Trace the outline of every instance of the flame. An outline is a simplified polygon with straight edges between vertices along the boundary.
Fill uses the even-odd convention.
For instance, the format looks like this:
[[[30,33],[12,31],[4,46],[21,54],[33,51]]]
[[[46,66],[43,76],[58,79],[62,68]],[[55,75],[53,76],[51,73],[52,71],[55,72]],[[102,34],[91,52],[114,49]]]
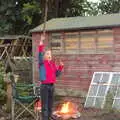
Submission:
[[[67,120],[71,118],[76,118],[80,117],[80,114],[78,110],[77,104],[73,103],[69,101],[65,102],[64,103],[59,105],[56,111],[53,112],[53,116],[54,115],[59,118],[62,118],[63,120]]]
[[[60,112],[65,114],[66,113],[70,112],[69,111],[69,108],[70,102],[65,103],[63,104],[61,109]]]
[[[73,112],[75,112],[75,108],[73,103],[69,102],[67,102],[63,104],[59,112],[63,114],[75,113]]]

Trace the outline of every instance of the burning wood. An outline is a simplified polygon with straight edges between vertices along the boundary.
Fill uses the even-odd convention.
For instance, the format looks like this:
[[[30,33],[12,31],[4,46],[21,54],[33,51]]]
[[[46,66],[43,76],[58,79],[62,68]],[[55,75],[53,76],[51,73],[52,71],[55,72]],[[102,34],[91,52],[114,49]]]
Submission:
[[[78,110],[77,104],[76,106],[74,103],[70,102],[66,102],[64,103],[59,107],[58,108],[53,114],[55,116],[59,118],[61,118],[65,120],[67,119],[74,118],[79,118],[80,116],[80,112]]]

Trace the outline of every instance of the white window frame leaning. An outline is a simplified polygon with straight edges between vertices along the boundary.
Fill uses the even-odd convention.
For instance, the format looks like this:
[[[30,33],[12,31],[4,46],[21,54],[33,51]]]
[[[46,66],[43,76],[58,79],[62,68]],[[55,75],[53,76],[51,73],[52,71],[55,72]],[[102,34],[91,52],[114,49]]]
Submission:
[[[119,74],[120,76],[120,72],[94,72],[93,76],[89,89],[86,99],[85,104],[84,106],[87,107],[97,107],[95,106],[96,100],[96,98],[103,98],[103,101],[100,107],[100,108],[104,108],[105,103],[106,101],[106,97],[111,86],[112,86],[116,87],[115,96],[113,97],[113,101],[112,106],[113,108],[120,109],[120,105],[115,106],[115,100],[120,100],[120,96],[117,96],[118,90],[120,90],[120,84],[118,84],[116,85],[111,83],[112,79],[114,74]],[[100,88],[100,85],[106,86],[106,88],[104,96],[98,96],[98,92]],[[91,96],[90,93],[93,86],[94,85],[98,86],[97,87],[96,95],[93,95]],[[95,83],[94,80],[96,74],[101,74],[100,81],[99,83]],[[104,74],[108,74],[109,76],[109,77],[106,83],[104,83],[101,81],[103,77]],[[92,104],[90,105],[92,106],[87,106],[87,102],[89,98],[90,97],[92,98],[93,96],[94,100]],[[118,83],[120,83],[120,79],[119,78]]]

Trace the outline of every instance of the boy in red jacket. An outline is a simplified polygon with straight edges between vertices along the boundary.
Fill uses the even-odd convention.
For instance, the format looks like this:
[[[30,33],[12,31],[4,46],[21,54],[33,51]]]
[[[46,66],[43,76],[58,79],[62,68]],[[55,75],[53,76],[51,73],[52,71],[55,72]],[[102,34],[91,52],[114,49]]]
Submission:
[[[61,61],[59,66],[56,66],[55,62],[52,61],[52,57],[51,50],[48,50],[44,51],[44,46],[43,41],[45,37],[43,36],[41,36],[41,38],[39,46],[39,72],[41,84],[41,94],[42,110],[42,120],[48,120],[50,119],[52,114],[53,98],[54,88],[54,84],[56,81],[56,77],[59,76],[62,70],[64,65],[63,64]]]

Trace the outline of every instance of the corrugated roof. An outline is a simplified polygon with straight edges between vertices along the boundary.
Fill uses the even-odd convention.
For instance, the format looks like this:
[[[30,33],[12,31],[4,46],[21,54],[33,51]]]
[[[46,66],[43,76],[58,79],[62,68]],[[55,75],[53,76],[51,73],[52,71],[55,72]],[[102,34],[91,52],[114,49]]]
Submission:
[[[67,30],[83,29],[98,28],[107,27],[120,26],[120,13],[116,13],[118,14],[112,14],[102,15],[96,16],[80,17],[76,17],[60,18],[52,19],[48,21],[47,20],[46,27],[46,31],[52,31]],[[35,28],[30,31],[32,32],[41,32],[43,29],[43,24],[40,25]]]

